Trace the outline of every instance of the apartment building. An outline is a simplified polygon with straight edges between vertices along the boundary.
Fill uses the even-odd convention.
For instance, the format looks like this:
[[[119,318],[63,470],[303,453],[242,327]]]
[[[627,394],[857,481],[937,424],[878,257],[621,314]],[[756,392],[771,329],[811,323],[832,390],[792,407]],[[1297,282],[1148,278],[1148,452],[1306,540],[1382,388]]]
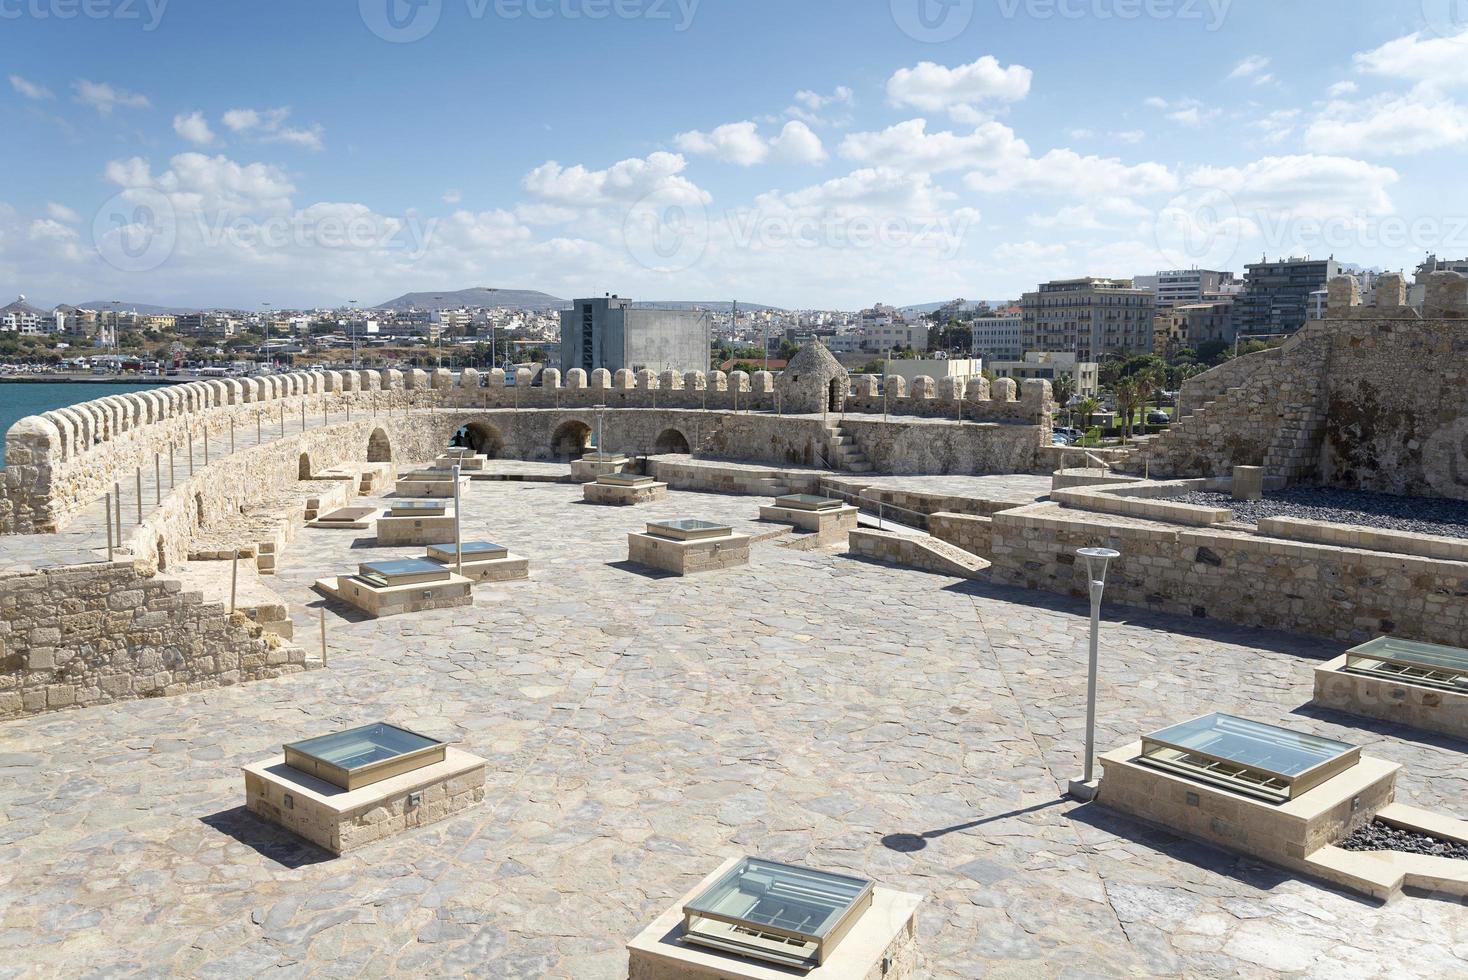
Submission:
[[[1042,283],[1036,291],[1024,294],[1022,301],[1021,342],[1025,352],[1066,352],[1074,354],[1079,362],[1093,362],[1105,353],[1149,353],[1153,350],[1155,298],[1150,290],[1136,288],[1132,280],[1086,277]]]
[[[1342,266],[1332,258],[1325,260],[1311,260],[1307,258],[1291,258],[1272,262],[1264,261],[1245,266],[1245,287],[1234,302],[1234,319],[1238,333],[1249,335],[1283,335],[1298,331],[1308,320],[1311,304],[1311,294],[1327,288],[1329,281],[1342,273]]]
[[[1192,269],[1159,271],[1153,275],[1135,277],[1134,284],[1137,288],[1150,290],[1155,295],[1155,307],[1160,310],[1176,306],[1200,302],[1208,295],[1220,293],[1230,284],[1234,282],[1233,274],[1225,271]]]
[[[977,356],[987,360],[1019,360],[1023,357],[1022,332],[1022,317],[1018,314],[997,316],[982,316],[972,320],[972,349]]]

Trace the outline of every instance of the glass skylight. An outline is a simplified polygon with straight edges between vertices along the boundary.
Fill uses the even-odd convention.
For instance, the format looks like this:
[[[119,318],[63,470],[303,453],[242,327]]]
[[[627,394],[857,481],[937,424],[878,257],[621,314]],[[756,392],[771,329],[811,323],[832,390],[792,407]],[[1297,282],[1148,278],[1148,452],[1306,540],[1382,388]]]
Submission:
[[[1347,652],[1345,671],[1440,689],[1468,693],[1468,650],[1390,637],[1379,637]]]
[[[315,776],[346,790],[351,790],[442,761],[446,754],[446,744],[403,728],[380,722],[358,728],[285,745],[285,762],[290,767]]]

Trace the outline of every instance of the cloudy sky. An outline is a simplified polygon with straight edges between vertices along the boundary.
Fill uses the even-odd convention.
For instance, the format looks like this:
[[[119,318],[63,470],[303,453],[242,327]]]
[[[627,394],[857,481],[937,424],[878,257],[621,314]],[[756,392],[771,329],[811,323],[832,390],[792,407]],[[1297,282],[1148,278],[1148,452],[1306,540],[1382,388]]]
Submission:
[[[95,300],[260,307],[374,304],[405,291],[487,286],[539,289],[566,297],[611,291],[648,299],[733,299],[812,309],[1015,296],[1041,279],[1082,275],[1130,276],[1189,265],[1240,270],[1244,262],[1291,252],[1409,270],[1426,253],[1468,255],[1468,199],[1462,176],[1468,137],[1468,25],[1454,0],[526,0],[87,0],[2,0],[8,59],[0,113],[9,136],[0,191],[0,289],[46,302]]]

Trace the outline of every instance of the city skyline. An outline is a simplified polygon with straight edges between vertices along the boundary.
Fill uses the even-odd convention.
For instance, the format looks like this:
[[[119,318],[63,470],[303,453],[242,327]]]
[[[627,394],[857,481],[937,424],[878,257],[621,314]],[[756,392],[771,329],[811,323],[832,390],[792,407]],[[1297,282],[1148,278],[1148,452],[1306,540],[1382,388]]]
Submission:
[[[16,41],[0,108],[11,132],[38,151],[13,156],[14,178],[0,201],[0,288],[61,303],[104,293],[151,304],[313,307],[488,284],[573,297],[613,292],[651,298],[743,296],[788,308],[861,309],[879,300],[900,306],[952,298],[1017,296],[1043,280],[1083,275],[1122,276],[1191,265],[1241,272],[1243,263],[1295,254],[1408,270],[1427,252],[1468,253],[1468,221],[1445,212],[1437,194],[1468,135],[1468,110],[1461,106],[1468,27],[1437,16],[1436,5],[1297,4],[957,2],[920,12],[902,0],[857,11],[830,2],[790,5],[654,2],[466,3],[365,0],[334,13],[267,3],[268,16],[161,3],[102,6],[65,21],[42,2],[6,18]],[[594,66],[594,86],[574,67]]]

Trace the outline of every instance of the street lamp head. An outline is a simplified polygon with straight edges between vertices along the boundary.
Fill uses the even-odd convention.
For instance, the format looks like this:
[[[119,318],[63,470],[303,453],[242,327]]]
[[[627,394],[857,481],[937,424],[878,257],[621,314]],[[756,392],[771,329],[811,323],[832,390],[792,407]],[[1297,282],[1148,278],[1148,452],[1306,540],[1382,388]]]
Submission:
[[[1104,584],[1109,563],[1113,559],[1120,557],[1120,553],[1114,549],[1106,548],[1082,548],[1077,551],[1078,555],[1086,560],[1088,577],[1090,581]]]

